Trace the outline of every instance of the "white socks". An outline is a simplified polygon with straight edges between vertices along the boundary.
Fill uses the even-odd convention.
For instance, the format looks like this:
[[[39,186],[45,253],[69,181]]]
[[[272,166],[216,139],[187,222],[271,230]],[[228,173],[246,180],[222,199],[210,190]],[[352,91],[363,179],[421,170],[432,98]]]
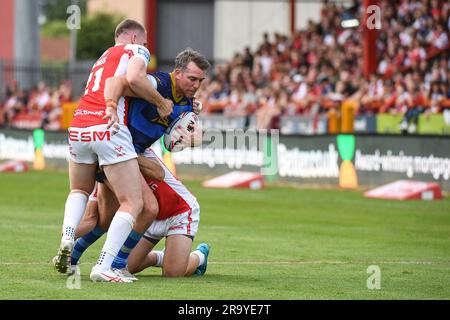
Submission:
[[[108,231],[106,240],[101,252],[100,256],[95,267],[101,270],[108,270],[111,266],[114,259],[125,242],[133,227],[135,222],[135,218],[130,214],[122,211],[118,211],[115,215],[112,221]]]
[[[198,266],[202,265],[205,261],[205,256],[201,251],[197,250],[193,251],[192,254],[194,254],[198,256],[199,258],[199,264]]]
[[[155,263],[154,267],[162,267],[164,255],[164,251],[153,251],[156,255],[156,265]]]
[[[84,214],[88,198],[87,194],[76,192],[71,192],[68,196],[65,205],[64,221],[63,222],[62,239],[70,239],[74,240],[75,235],[75,231],[79,224]]]
[[[152,267],[162,267],[164,255],[164,251],[153,251],[153,252],[156,256],[156,264]],[[202,265],[203,264],[205,260],[205,256],[201,251],[197,250],[194,251],[190,253],[198,256],[199,258],[199,262],[198,266]]]

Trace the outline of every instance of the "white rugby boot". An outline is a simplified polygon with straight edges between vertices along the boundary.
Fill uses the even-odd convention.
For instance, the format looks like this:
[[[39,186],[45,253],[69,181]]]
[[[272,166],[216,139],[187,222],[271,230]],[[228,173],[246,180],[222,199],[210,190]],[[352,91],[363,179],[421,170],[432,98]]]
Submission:
[[[113,268],[114,271],[122,275],[124,278],[129,279],[133,281],[137,281],[139,279],[134,276],[134,275],[130,273],[127,267],[119,269],[115,269]]]
[[[62,239],[60,245],[57,255],[52,259],[52,261],[56,270],[61,273],[67,273],[70,265],[71,254],[74,246],[74,240],[71,238],[67,237]]]
[[[94,282],[102,282],[123,283],[130,283],[133,281],[130,279],[126,278],[119,272],[113,269],[104,270],[100,270],[94,266],[90,274],[90,279]]]

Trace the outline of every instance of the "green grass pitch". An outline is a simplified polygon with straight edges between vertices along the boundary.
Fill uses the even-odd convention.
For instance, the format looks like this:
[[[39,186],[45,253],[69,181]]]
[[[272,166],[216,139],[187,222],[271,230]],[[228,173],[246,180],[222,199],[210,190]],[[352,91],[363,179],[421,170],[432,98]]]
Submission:
[[[81,261],[81,282],[79,290],[68,290],[65,276],[56,273],[49,260],[55,255],[59,243],[64,204],[68,189],[68,178],[65,172],[44,171],[16,174],[0,173],[0,299],[249,299],[450,299],[450,199],[439,201],[386,201],[363,198],[361,191],[298,189],[287,187],[272,187],[262,190],[222,190],[202,188],[199,181],[187,181],[186,184],[197,197],[201,206],[201,223],[194,245],[206,241],[212,246],[207,273],[202,277],[167,279],[160,277],[160,269],[154,268],[146,270],[138,275],[139,281],[129,284],[92,283],[89,279],[89,272],[96,260],[105,237],[88,250]],[[368,290],[367,283],[370,275],[367,270],[370,265],[379,266],[381,289]]]

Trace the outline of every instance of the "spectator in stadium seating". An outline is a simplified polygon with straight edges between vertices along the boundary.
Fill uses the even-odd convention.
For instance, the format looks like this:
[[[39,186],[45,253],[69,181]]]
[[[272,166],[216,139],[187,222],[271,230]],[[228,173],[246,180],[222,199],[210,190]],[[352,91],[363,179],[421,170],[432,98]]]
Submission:
[[[437,113],[439,112],[441,107],[441,103],[446,99],[446,94],[443,87],[440,82],[433,82],[429,91],[427,96],[430,106],[430,112],[433,113]]]
[[[390,80],[386,80],[384,86],[384,94],[381,106],[380,105],[379,112],[382,113],[389,113],[393,112],[393,108],[395,105],[395,103],[397,96],[393,82]]]
[[[228,117],[235,117],[244,116],[248,113],[247,112],[246,108],[247,106],[244,100],[244,91],[242,87],[243,86],[238,85],[232,89],[230,94],[229,101],[224,107],[224,115]]]
[[[449,77],[447,77],[447,81],[441,81],[441,89],[442,91],[445,95],[447,100],[450,99],[450,88],[449,84],[450,80]],[[448,72],[448,75],[450,75],[450,72]]]
[[[216,80],[212,82],[209,93],[207,103],[209,107],[209,111],[213,111],[211,112],[217,111],[222,112],[225,107],[229,102],[229,99],[228,90],[225,89],[222,83],[222,82]]]
[[[260,64],[262,72],[265,76],[269,76],[274,57],[270,55],[271,51],[270,53],[269,49],[262,49],[261,52],[261,54],[257,55],[255,58],[258,64]]]
[[[12,126],[12,123],[15,117],[21,113],[25,113],[27,109],[26,107],[28,102],[28,97],[25,91],[16,87],[17,91],[9,93],[12,95],[5,101],[4,110],[4,119],[6,126]]]
[[[71,88],[66,83],[62,82],[58,88],[49,88],[42,80],[36,88],[32,88],[29,99],[24,99],[24,106],[18,112],[16,111],[15,115],[19,115],[25,117],[31,117],[37,124],[42,123],[38,126],[48,130],[60,130],[60,118],[62,111],[62,103],[71,101]],[[23,90],[19,91],[19,95],[23,96],[26,94]]]
[[[428,34],[427,39],[426,39],[428,43],[432,45],[436,48],[440,50],[446,49],[449,43],[447,32],[444,29],[443,25],[439,22],[435,27],[436,27],[436,29]]]
[[[279,97],[279,93],[274,92],[269,88],[265,88],[265,95],[261,96],[258,102],[258,108],[255,113],[256,117],[256,125],[258,130],[266,130],[272,128],[272,121],[274,117],[278,116],[281,112],[280,108],[276,103]]]
[[[268,75],[264,74],[262,66],[259,62],[259,60],[255,58],[254,67],[252,71],[252,77],[256,88],[263,88],[269,85],[269,80]]]
[[[254,61],[254,57],[250,49],[250,47],[246,47],[245,50],[245,52],[243,58],[243,65],[250,70],[252,70]]]
[[[384,91],[384,87],[383,82],[377,75],[373,74],[370,77],[370,81],[368,85],[367,90],[361,97],[360,101],[363,106],[365,111],[372,114],[377,113],[383,102],[385,92]]]
[[[35,110],[36,111],[42,111],[47,104],[50,103],[50,96],[49,89],[46,85],[45,82],[41,81],[38,85],[36,89],[31,95],[30,98],[28,106],[29,111]]]
[[[396,100],[395,98],[394,108],[392,111],[393,114],[405,114],[410,104],[411,105],[412,104],[412,100],[408,92],[407,90],[406,92],[405,85],[401,82],[396,82],[395,87],[395,92]],[[404,128],[407,129],[407,126]]]
[[[403,134],[410,133],[416,133],[419,115],[425,111],[425,98],[419,85],[411,81],[407,83],[408,94],[407,97],[404,102],[405,102],[406,110],[405,110],[403,119],[400,125],[400,128]]]

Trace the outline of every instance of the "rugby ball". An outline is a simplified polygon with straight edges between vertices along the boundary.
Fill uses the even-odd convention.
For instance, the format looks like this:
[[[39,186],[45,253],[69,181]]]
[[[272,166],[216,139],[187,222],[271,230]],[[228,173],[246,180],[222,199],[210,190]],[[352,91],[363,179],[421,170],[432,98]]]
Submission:
[[[180,126],[189,132],[193,132],[198,124],[199,120],[198,116],[193,112],[184,112],[174,119],[170,126],[166,130],[164,136],[164,145],[167,150],[171,152],[179,152],[185,148],[185,144],[182,144],[182,139],[187,139],[184,137],[176,129]]]

